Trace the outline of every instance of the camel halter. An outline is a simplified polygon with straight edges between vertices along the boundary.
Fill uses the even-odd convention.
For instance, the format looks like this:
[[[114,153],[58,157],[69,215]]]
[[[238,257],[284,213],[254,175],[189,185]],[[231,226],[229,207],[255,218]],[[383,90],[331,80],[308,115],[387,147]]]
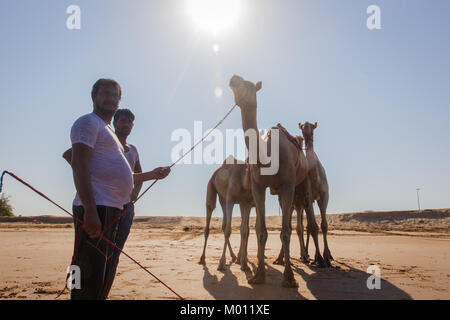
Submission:
[[[72,214],[47,196],[11,172],[6,170],[2,172],[0,179],[0,193],[2,192],[3,186],[3,177],[7,174],[23,184],[42,197],[50,202],[69,215],[75,220],[81,224],[78,232],[77,232],[71,266],[73,265],[78,252],[78,246],[81,232],[83,228],[83,221],[78,219]],[[184,300],[181,296],[170,287],[141,264],[121,249],[108,239],[103,236],[104,232],[117,222],[128,210],[129,206],[127,206],[116,219],[115,219],[100,233],[99,237],[104,240],[135,263],[142,269],[177,296],[180,300]],[[192,147],[173,163],[168,167],[171,168],[175,165],[191,152],[203,141],[210,135],[212,131],[222,124],[222,123],[231,113],[237,105],[235,104],[221,120],[206,134],[194,145]],[[155,179],[146,190],[139,195],[132,203],[134,204],[151,188],[156,184],[159,179]],[[59,298],[67,288],[67,280],[71,274],[69,272],[66,277],[66,281],[64,289],[61,291],[55,299]]]

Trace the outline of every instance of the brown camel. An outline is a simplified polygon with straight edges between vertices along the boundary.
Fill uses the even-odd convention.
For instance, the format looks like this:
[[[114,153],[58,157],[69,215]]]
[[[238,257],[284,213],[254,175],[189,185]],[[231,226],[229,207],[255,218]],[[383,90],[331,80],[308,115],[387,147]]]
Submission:
[[[324,246],[323,258],[325,259],[325,263],[329,266],[331,266],[330,260],[334,260],[329,249],[327,239],[328,223],[327,225],[326,214],[329,198],[329,187],[325,170],[314,150],[314,146],[313,142],[314,138],[314,131],[317,127],[317,121],[313,124],[306,122],[303,124],[299,123],[299,127],[302,131],[303,136],[305,141],[306,157],[308,161],[308,173],[311,183],[313,201],[317,201],[320,210],[321,218],[321,228],[323,236]]]
[[[302,262],[309,263],[309,257],[307,247],[305,244],[303,236],[304,232],[303,217],[303,211],[310,207],[309,210],[313,210],[312,206],[313,200],[310,180],[308,176],[307,178],[295,187],[295,191],[293,203],[290,210],[290,219],[292,218],[292,214],[294,210],[297,212],[297,225],[296,229],[300,244],[300,258]],[[318,236],[315,240],[316,248],[316,255],[313,263],[321,267],[325,267],[325,262],[320,255],[320,251],[318,245]],[[316,220],[310,221],[310,215],[307,215],[308,233],[308,241],[309,239],[309,230],[318,230]],[[278,257],[273,264],[284,265],[284,259],[283,248],[282,246]],[[300,136],[296,136],[297,140],[303,150],[303,143],[304,139]],[[301,160],[303,164],[308,162],[302,150],[301,155]],[[319,232],[315,232],[316,235]]]
[[[241,109],[242,124],[245,135],[245,143],[249,153],[250,162],[249,167],[251,179],[251,188],[256,207],[256,231],[258,243],[258,265],[255,276],[249,280],[249,284],[260,284],[265,282],[265,273],[264,252],[268,234],[265,221],[265,188],[270,187],[273,192],[279,195],[279,199],[282,212],[282,229],[281,233],[285,262],[283,286],[290,287],[298,287],[291,268],[289,248],[291,232],[289,213],[294,197],[295,186],[307,178],[307,168],[300,165],[299,151],[296,146],[279,127],[273,127],[267,141],[263,141],[259,134],[257,123],[257,105],[256,94],[261,88],[262,82],[255,84],[237,76],[233,76],[230,81],[230,87],[234,94],[235,102]],[[269,172],[276,164],[278,159],[278,167],[275,173]],[[276,145],[272,151],[272,140]],[[256,142],[252,144],[252,136]],[[309,209],[306,214],[311,214]]]
[[[214,172],[208,183],[207,189],[206,206],[207,211],[205,232],[204,231],[205,241],[203,251],[199,264],[205,265],[205,254],[209,232],[210,222],[212,213],[216,206],[216,199],[218,194],[223,213],[222,230],[224,232],[225,240],[222,256],[219,262],[218,270],[224,271],[226,263],[226,249],[228,244],[233,264],[237,259],[237,263],[241,265],[241,269],[245,271],[249,270],[247,262],[247,248],[249,233],[249,219],[251,208],[255,206],[250,188],[250,184],[249,175],[246,169],[246,163],[242,161],[237,160],[230,155],[224,162],[221,167]],[[237,258],[234,254],[229,241],[231,233],[231,224],[233,208],[235,204],[239,204],[241,213],[241,243]]]

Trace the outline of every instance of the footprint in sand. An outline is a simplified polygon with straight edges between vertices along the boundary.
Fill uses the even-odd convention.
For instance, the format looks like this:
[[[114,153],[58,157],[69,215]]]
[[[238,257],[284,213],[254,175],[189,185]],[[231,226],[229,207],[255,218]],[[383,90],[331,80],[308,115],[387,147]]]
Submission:
[[[36,288],[34,292],[36,294],[46,294],[50,295],[55,294],[59,294],[60,292],[59,290],[53,289],[47,289],[39,287],[40,288]]]
[[[39,285],[37,286],[47,287],[52,285],[52,283],[50,282],[32,282],[33,285]]]

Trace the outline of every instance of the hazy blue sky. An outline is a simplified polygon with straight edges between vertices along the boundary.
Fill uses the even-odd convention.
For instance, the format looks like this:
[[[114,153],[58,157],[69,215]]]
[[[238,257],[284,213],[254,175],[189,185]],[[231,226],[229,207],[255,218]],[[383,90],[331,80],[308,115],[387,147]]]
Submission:
[[[115,78],[123,87],[122,107],[131,108],[136,114],[135,129],[128,140],[139,148],[143,170],[171,164],[170,151],[176,143],[169,140],[174,129],[183,128],[193,131],[194,120],[202,120],[205,129],[214,125],[233,105],[233,97],[227,85],[233,73],[252,81],[263,81],[263,87],[258,96],[258,122],[260,128],[267,128],[280,122],[293,134],[298,134],[297,122],[319,122],[315,138],[315,148],[326,170],[330,186],[329,213],[369,210],[397,210],[417,208],[416,188],[420,186],[422,208],[450,207],[450,1],[312,0],[244,0],[241,15],[233,26],[215,36],[204,30],[199,30],[186,13],[186,0],[149,1],[87,0],[83,1],[29,0],[1,0],[0,5],[0,86],[1,90],[0,169],[15,172],[70,210],[75,191],[71,170],[60,155],[70,146],[70,127],[78,117],[92,111],[90,92],[92,84],[100,77]],[[159,182],[137,205],[136,215],[177,215],[204,216],[206,184],[217,165],[179,165],[167,179]],[[19,215],[64,214],[7,175],[5,191]],[[369,31],[366,26],[366,8],[372,4],[380,5],[382,30]],[[81,30],[68,30],[66,9],[71,3],[81,7]],[[241,128],[240,112],[237,108],[220,129]],[[278,207],[274,197],[267,194],[267,215],[278,215]],[[223,97],[217,98],[213,92],[217,86],[223,89]],[[216,54],[211,48],[216,42],[221,49]]]

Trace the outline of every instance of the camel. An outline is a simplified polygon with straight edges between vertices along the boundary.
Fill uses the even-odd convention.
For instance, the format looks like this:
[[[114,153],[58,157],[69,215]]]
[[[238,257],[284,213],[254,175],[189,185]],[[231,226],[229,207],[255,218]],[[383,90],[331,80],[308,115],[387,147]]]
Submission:
[[[309,263],[308,247],[309,235],[309,230],[313,229],[318,230],[316,220],[310,221],[310,215],[307,215],[308,231],[307,242],[305,246],[303,235],[304,231],[303,220],[303,211],[307,209],[313,202],[311,186],[309,177],[295,187],[295,191],[293,203],[290,210],[290,219],[292,218],[292,214],[294,210],[297,212],[297,225],[296,229],[300,244],[300,260],[305,263]],[[273,264],[284,265],[284,259],[283,248],[282,246],[278,257]],[[313,263],[321,267],[325,267],[325,262],[320,255],[316,255]],[[303,144],[304,138],[299,136],[294,137],[297,139],[302,149],[303,149]],[[306,157],[302,151],[300,156],[302,163],[308,163]],[[318,243],[318,237],[316,243],[316,253],[320,251],[317,245]],[[314,211],[311,207],[310,210]]]
[[[331,266],[330,260],[334,260],[329,249],[327,239],[328,223],[327,225],[326,214],[329,198],[329,187],[325,170],[314,150],[313,137],[314,139],[314,131],[318,126],[317,121],[313,124],[306,122],[303,124],[299,123],[299,127],[302,131],[303,136],[305,141],[306,157],[308,161],[308,175],[311,181],[312,193],[312,197],[313,201],[317,201],[320,210],[321,218],[321,228],[323,236],[324,248],[323,257],[327,266]],[[306,251],[308,246],[306,245]]]
[[[234,95],[236,105],[240,107],[243,129],[245,133],[245,142],[250,158],[257,159],[254,164],[251,160],[249,165],[251,189],[256,206],[256,230],[258,245],[258,265],[255,275],[248,280],[249,284],[260,284],[265,283],[265,270],[264,253],[268,234],[265,221],[265,193],[268,186],[273,192],[279,195],[279,199],[282,212],[282,224],[281,239],[283,246],[285,265],[282,285],[286,287],[299,287],[295,280],[291,266],[289,248],[291,232],[289,213],[294,197],[295,186],[307,178],[307,167],[301,165],[299,151],[294,143],[288,136],[286,131],[280,130],[278,126],[271,129],[271,134],[265,142],[260,136],[257,124],[257,103],[256,94],[262,87],[261,81],[255,84],[235,75],[230,80],[229,85]],[[263,174],[263,169],[267,169],[267,164],[271,159],[259,150],[267,150],[267,155],[279,154],[279,166],[276,174]],[[278,139],[278,150],[270,150],[273,138]],[[256,137],[256,151],[251,144],[251,136]],[[308,207],[307,214],[312,214]]]
[[[232,263],[236,262],[241,265],[241,270],[246,271],[250,270],[247,263],[247,248],[249,233],[249,219],[251,208],[255,206],[250,188],[250,178],[246,168],[246,163],[242,161],[237,160],[230,155],[224,162],[221,167],[214,172],[208,183],[207,189],[206,206],[207,211],[205,232],[204,231],[205,241],[203,251],[199,264],[205,265],[205,254],[209,232],[210,222],[212,213],[216,206],[217,194],[219,197],[219,202],[222,208],[223,213],[222,230],[224,233],[225,241],[222,255],[219,262],[218,271],[224,271],[226,262],[226,252],[227,244],[232,258]],[[229,240],[231,233],[231,224],[233,208],[235,204],[239,204],[241,213],[241,243],[237,258],[233,252]]]

